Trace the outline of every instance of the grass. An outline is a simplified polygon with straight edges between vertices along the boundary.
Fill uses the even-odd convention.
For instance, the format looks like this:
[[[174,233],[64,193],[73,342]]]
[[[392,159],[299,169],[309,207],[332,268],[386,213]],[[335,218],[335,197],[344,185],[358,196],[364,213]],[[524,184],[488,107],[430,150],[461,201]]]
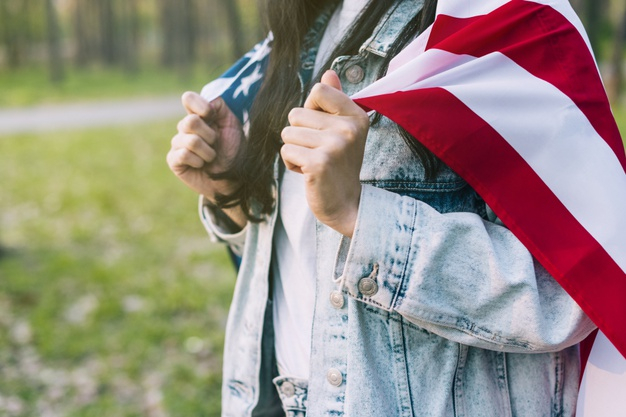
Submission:
[[[626,106],[620,106],[614,108],[614,113],[620,132],[621,132],[622,140],[626,149]]]
[[[0,416],[219,416],[221,357],[226,313],[235,277],[223,248],[211,245],[196,216],[196,197],[172,176],[164,161],[175,121],[165,121],[157,124],[127,128],[5,137],[0,138],[0,236]]]
[[[38,67],[28,68],[22,68],[18,71],[0,70],[0,107],[15,107],[80,100],[97,100],[105,98],[119,98],[143,96],[159,96],[171,93],[178,94],[182,91],[189,90],[197,91],[209,80],[220,74],[220,68],[208,68],[197,66],[187,74],[178,73],[174,70],[158,69],[146,69],[136,74],[130,74],[120,69],[110,69],[97,67],[87,70],[79,70],[68,68],[65,80],[57,84],[51,83],[46,69]]]

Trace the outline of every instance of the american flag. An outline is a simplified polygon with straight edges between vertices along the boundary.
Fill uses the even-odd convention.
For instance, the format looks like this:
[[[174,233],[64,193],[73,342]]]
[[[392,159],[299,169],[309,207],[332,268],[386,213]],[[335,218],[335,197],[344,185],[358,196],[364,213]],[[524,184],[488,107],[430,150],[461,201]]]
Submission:
[[[394,58],[386,76],[352,97],[363,108],[381,113],[402,126],[459,174],[477,191],[506,225],[576,301],[600,329],[586,369],[579,401],[578,416],[612,416],[610,406],[626,410],[626,270],[626,156],[584,28],[566,0],[440,0],[434,24]],[[222,78],[206,86],[202,93],[208,100],[222,95],[231,109],[239,111],[243,122],[258,89],[271,47],[271,35]]]
[[[266,39],[254,46],[252,50],[245,55],[223,74],[217,79],[204,86],[201,92],[202,96],[209,101],[221,96],[240,121],[244,126],[249,120],[249,112],[252,106],[254,100],[260,88],[269,59],[273,37],[271,33]]]

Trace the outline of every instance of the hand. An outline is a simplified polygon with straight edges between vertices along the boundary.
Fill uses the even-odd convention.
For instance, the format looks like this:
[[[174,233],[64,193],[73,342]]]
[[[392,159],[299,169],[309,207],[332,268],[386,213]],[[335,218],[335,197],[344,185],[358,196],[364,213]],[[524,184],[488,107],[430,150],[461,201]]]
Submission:
[[[318,220],[346,236],[352,237],[357,217],[361,191],[359,176],[364,154],[365,142],[369,128],[369,119],[366,113],[342,92],[339,77],[332,71],[327,71],[323,76],[320,83],[315,85],[305,103],[303,108],[294,108],[289,115],[290,125],[282,131],[283,146],[281,150],[281,155],[288,169],[304,175],[307,200],[312,211]]]
[[[209,102],[195,92],[185,92],[182,97],[182,103],[188,113],[178,124],[177,128],[178,132],[171,141],[171,148],[167,155],[167,162],[170,168],[179,179],[194,191],[205,196],[209,201],[214,202],[216,194],[227,194],[233,191],[238,184],[232,181],[211,179],[209,175],[225,171],[236,154],[244,138],[243,130],[240,122],[221,98]],[[225,210],[235,222],[241,226],[246,223],[240,210]]]

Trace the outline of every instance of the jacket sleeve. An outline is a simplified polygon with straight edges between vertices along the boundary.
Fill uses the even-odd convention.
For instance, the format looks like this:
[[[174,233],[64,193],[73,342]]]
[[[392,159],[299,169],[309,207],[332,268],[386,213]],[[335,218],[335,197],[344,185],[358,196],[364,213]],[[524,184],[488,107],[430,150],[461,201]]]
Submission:
[[[574,301],[534,258],[515,236],[505,227],[485,220],[473,213],[440,213],[425,203],[368,185],[364,185],[354,234],[351,240],[344,238],[340,249],[336,266],[337,280],[349,296],[388,311],[395,311],[418,326],[455,342],[488,349],[512,352],[537,352],[556,351],[577,343],[586,337],[595,327]]]

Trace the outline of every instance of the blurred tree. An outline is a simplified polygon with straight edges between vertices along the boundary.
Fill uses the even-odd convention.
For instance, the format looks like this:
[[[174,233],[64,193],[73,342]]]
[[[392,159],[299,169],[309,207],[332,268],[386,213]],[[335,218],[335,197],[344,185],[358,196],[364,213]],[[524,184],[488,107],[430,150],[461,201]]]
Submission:
[[[225,10],[227,18],[228,30],[230,39],[232,55],[233,59],[239,59],[246,51],[244,43],[244,29],[242,23],[241,15],[238,3],[234,0],[220,0],[220,4]]]
[[[118,23],[116,17],[114,0],[99,0],[94,4],[98,4],[98,14],[100,18],[100,47],[99,49],[102,61],[106,64],[111,66],[119,63],[119,47],[117,39],[118,30],[117,29]]]
[[[140,42],[140,21],[138,0],[127,0],[122,3],[121,14],[122,15],[121,22],[123,38],[121,44],[121,54],[124,67],[128,72],[133,73],[137,72],[139,68]]]
[[[15,68],[19,67],[24,59],[25,51],[28,45],[29,37],[29,8],[31,2],[27,0],[0,0],[0,40],[6,52],[6,58],[9,68]]]
[[[607,83],[609,97],[612,102],[616,102],[619,98],[623,90],[624,84],[624,45],[626,41],[626,4],[621,4],[621,17],[619,21],[614,35],[611,62],[611,69],[610,74],[611,78],[609,83]]]
[[[583,0],[578,2],[579,13],[584,24],[590,40],[591,45],[595,55],[598,60],[601,56],[601,40],[604,28],[607,22],[608,7],[609,1],[607,0]]]
[[[53,0],[45,0],[46,11],[47,33],[48,58],[50,73],[50,78],[52,82],[61,82],[64,78],[64,73],[62,52],[60,44],[60,30],[57,13]]]
[[[89,39],[87,33],[87,25],[85,17],[86,13],[85,10],[85,3],[79,0],[74,1],[73,18],[74,37],[76,44],[74,59],[77,67],[82,67],[86,66],[90,58],[90,53],[91,49],[89,43]]]
[[[161,28],[163,35],[163,44],[161,58],[162,64],[167,67],[180,69],[183,73],[187,73],[190,69],[195,57],[197,38],[197,25],[194,0],[160,0],[161,22]]]

